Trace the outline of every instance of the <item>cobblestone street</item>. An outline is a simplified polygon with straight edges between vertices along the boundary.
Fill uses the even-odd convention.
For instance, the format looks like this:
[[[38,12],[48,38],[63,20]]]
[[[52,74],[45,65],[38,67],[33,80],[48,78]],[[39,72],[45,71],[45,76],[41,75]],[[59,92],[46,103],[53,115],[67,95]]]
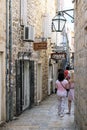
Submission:
[[[17,118],[17,119],[10,122],[6,124],[5,125],[4,127],[0,127],[0,130],[75,130],[74,125],[74,104],[72,110],[72,111],[70,115],[65,114],[65,115],[66,116],[62,117],[62,118],[58,116],[57,111],[57,99],[55,94],[54,94],[50,96],[40,104],[37,106],[35,106],[31,109],[27,110]],[[67,98],[66,101],[66,106],[65,113],[67,112]]]

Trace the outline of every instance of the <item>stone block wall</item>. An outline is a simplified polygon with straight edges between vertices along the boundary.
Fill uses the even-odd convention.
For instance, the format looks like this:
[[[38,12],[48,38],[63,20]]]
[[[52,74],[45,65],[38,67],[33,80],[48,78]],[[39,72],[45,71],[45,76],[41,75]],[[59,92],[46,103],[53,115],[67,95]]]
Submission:
[[[23,35],[23,26],[21,26],[20,11],[20,0],[19,0],[12,2],[12,42],[13,40],[12,47],[12,73],[13,93],[14,91],[13,95],[14,99],[13,98],[14,104],[14,110],[15,108],[16,100],[16,96],[15,89],[16,83],[15,79],[16,73],[15,60],[19,59],[18,58],[18,52],[29,52],[27,51],[31,50],[33,54],[30,58],[36,61],[40,61],[39,60],[42,62],[42,86],[43,96],[42,94],[43,99],[47,96],[48,84],[48,50],[43,50],[39,52],[40,51],[36,52],[33,49],[33,42],[27,42],[23,41],[22,37]],[[54,16],[55,12],[55,1],[47,0],[43,1],[39,0],[30,0],[28,1],[27,2],[27,25],[31,25],[35,27],[35,39],[41,39],[42,37],[42,16],[48,13],[52,17]],[[33,55],[37,55],[38,53],[38,52],[40,53],[40,57],[33,57]],[[35,73],[35,80],[34,82],[36,83],[36,78],[37,74]],[[35,67],[35,71],[37,71],[36,70],[36,66]],[[35,62],[35,65],[37,64],[36,63],[38,62]],[[36,88],[36,84],[35,85]]]
[[[0,111],[1,109],[0,114],[1,114],[0,117],[0,123],[4,121],[5,121],[6,117],[6,98],[5,100],[6,96],[6,89],[5,82],[6,78],[5,75],[6,69],[5,71],[6,61],[5,63],[6,55],[5,51],[6,49],[6,1],[4,0],[0,0],[0,66],[1,64],[0,68],[1,66],[0,70],[1,68],[0,73],[0,100],[1,98],[0,103]]]
[[[5,49],[6,35],[6,5],[5,7],[6,2],[2,0],[0,2],[0,51],[4,51]]]
[[[75,3],[75,121],[78,128],[78,130],[86,130],[87,128],[87,1],[85,0],[76,0]]]

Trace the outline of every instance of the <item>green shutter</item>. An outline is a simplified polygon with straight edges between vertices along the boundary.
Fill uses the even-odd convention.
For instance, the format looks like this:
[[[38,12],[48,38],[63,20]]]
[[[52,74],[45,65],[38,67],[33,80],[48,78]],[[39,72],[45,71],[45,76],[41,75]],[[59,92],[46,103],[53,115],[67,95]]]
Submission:
[[[34,103],[34,61],[30,61],[29,65],[30,69],[29,67],[30,77],[30,105],[31,107]]]

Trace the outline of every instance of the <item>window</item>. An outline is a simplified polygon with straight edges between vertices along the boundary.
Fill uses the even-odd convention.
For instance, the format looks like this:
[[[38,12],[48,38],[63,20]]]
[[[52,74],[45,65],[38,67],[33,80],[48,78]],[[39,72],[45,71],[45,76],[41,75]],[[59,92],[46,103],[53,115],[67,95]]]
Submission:
[[[51,17],[47,14],[43,16],[42,19],[42,37],[47,38],[51,37]]]
[[[20,20],[21,24],[22,25],[27,25],[27,0],[21,0],[21,11],[20,9],[21,17],[21,22]]]

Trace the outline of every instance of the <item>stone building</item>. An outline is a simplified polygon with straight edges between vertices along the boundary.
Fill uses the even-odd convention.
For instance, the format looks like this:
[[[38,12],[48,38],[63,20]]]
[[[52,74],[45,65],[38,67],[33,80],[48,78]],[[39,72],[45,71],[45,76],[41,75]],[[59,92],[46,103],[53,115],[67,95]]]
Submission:
[[[72,1],[75,3],[75,120],[77,127],[78,125],[78,130],[86,130],[87,128],[87,1],[85,0],[76,0]]]
[[[10,1],[3,2],[0,5],[5,5],[0,7],[3,15],[0,19],[1,20],[0,25],[1,23],[0,30],[4,33],[0,34],[0,61],[4,60],[2,61],[4,62],[0,62],[0,67],[4,66],[4,69],[2,73],[2,68],[0,68],[0,75],[4,74],[3,75],[3,87],[2,92],[3,90],[4,94],[2,98],[4,103],[3,107],[3,109],[1,104],[0,112],[4,113],[2,117],[3,119],[8,121],[13,119],[14,116],[18,116],[20,114],[25,110],[40,102],[45,99],[48,95],[48,91],[49,69],[49,62],[51,50],[51,39],[52,35],[51,30],[51,20],[55,14],[56,10],[56,0],[55,1],[47,0],[43,1],[39,0],[19,0],[12,2],[14,1],[8,0]],[[39,46],[43,43],[45,46],[45,48],[40,48],[36,49],[34,48],[36,44],[38,44],[39,42]],[[1,8],[5,6],[4,10]],[[6,55],[6,60],[5,57],[5,53]],[[5,12],[6,10],[6,14],[5,16]],[[5,22],[3,22],[3,18]],[[3,112],[1,110],[2,108]],[[6,71],[6,76],[5,74]],[[6,88],[5,86],[6,83]],[[6,91],[6,96],[5,94]]]
[[[5,45],[6,47],[6,9],[5,4],[6,6],[6,1],[5,0],[1,0],[0,3],[0,123],[4,121],[3,120],[7,119],[6,118],[6,112],[5,107],[6,109],[5,98],[6,94],[5,81],[6,80],[5,77],[5,67],[6,63],[5,62],[6,56],[5,52],[6,50]]]

